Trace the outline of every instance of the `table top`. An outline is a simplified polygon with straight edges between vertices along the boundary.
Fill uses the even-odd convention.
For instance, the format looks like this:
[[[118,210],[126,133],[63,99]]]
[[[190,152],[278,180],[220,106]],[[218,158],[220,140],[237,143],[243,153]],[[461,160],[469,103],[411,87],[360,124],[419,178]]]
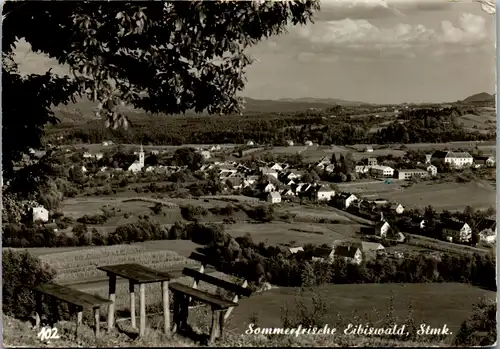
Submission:
[[[159,282],[166,281],[170,281],[171,277],[168,273],[163,272],[156,270],[137,264],[122,264],[116,265],[102,266],[97,268],[108,273],[109,274],[113,274],[120,277],[133,281],[138,284],[147,283]]]

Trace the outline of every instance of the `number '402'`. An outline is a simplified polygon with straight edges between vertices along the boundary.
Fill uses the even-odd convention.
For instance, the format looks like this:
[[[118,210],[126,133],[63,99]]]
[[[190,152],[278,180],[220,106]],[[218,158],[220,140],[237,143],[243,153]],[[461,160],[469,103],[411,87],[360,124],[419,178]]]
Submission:
[[[43,341],[53,339],[57,339],[61,338],[59,337],[57,328],[45,327],[44,327],[38,332],[37,337],[38,338]]]

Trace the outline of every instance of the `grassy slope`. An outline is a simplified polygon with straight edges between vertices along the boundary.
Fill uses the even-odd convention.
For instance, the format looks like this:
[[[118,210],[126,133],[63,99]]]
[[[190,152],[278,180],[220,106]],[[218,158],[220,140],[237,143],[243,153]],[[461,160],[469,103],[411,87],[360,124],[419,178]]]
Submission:
[[[479,298],[485,296],[494,298],[496,293],[483,290],[469,285],[449,283],[450,284],[365,284],[329,285],[317,287],[300,296],[297,288],[279,288],[255,295],[250,298],[241,300],[230,326],[241,331],[245,330],[250,322],[249,317],[255,312],[259,320],[259,325],[263,327],[279,326],[281,322],[281,307],[286,306],[293,309],[296,297],[306,303],[311,301],[313,294],[321,295],[330,306],[327,316],[327,323],[334,325],[337,321],[337,314],[347,321],[353,321],[353,310],[356,309],[356,314],[363,318],[364,314],[368,313],[373,323],[377,323],[385,316],[391,295],[391,291],[394,291],[394,302],[395,314],[403,323],[407,315],[409,302],[411,301],[414,313],[414,319],[417,326],[421,323],[426,323],[438,327],[446,324],[454,332],[458,331],[460,324],[470,316],[473,304],[478,302]],[[378,315],[374,308],[378,310]]]
[[[125,334],[115,332],[111,334],[103,333],[97,340],[94,336],[92,329],[84,325],[80,332],[78,340],[74,340],[74,328],[68,323],[56,325],[60,332],[61,338],[47,343],[43,343],[36,339],[36,332],[28,322],[25,322],[3,315],[3,340],[2,347],[66,347],[196,347],[201,345],[183,337],[178,336],[168,337],[156,330],[147,330],[145,338],[134,340]],[[264,336],[244,335],[230,331],[226,331],[224,340],[213,343],[217,347],[225,347],[236,346],[241,347],[254,346],[263,346],[270,347],[283,346],[287,347],[292,346],[296,347],[309,346],[315,347],[336,346],[389,347],[417,347],[422,344],[411,342],[405,342],[384,339],[324,335],[326,336],[316,336],[306,335],[298,337],[292,336],[287,336],[268,338]]]

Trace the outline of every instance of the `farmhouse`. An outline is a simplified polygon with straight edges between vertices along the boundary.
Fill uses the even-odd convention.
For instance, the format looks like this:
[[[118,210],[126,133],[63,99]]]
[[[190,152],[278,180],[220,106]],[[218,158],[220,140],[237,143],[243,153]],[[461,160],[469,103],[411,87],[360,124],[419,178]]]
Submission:
[[[378,165],[377,158],[371,157],[367,159],[367,162],[368,166],[376,166]]]
[[[354,201],[358,200],[358,199],[355,195],[348,193],[341,193],[335,196],[334,197],[334,201],[337,206],[343,209],[345,209],[349,207]]]
[[[389,178],[394,176],[394,169],[388,166],[384,166],[376,165],[378,166],[374,166],[370,167],[370,171],[373,176],[378,177],[382,177]]]
[[[247,145],[248,146],[254,146],[254,142],[250,140],[246,143]]]
[[[287,142],[286,140],[287,146],[293,146],[294,144],[295,143],[291,140],[287,140]]]
[[[313,142],[311,141],[305,141],[304,145],[305,144],[307,146],[313,146]]]
[[[365,152],[373,152],[373,148],[371,146],[367,146],[365,149]]]
[[[243,187],[243,182],[242,178],[236,177],[232,177],[234,178],[227,178],[226,180],[226,184],[228,187],[236,190],[244,188]]]
[[[356,247],[352,247],[348,245],[349,246],[336,246],[334,250],[334,258],[340,259],[353,264],[360,264],[362,261],[362,253],[360,249]]]
[[[335,195],[335,191],[329,187],[323,186],[317,190],[316,195],[317,200],[322,201],[328,201],[332,199]]]
[[[96,159],[99,160],[103,158],[103,153],[96,153],[95,156]]]
[[[390,210],[396,213],[397,214],[402,214],[404,212],[404,208],[401,204],[395,203],[390,206]]]
[[[33,222],[39,221],[46,222],[49,220],[49,212],[48,210],[41,206],[39,207],[33,207],[31,208],[32,212],[32,218]]]
[[[355,172],[358,173],[365,173],[369,172],[370,168],[370,167],[363,165],[356,165],[355,168]]]
[[[273,191],[274,192],[270,192],[267,194],[266,201],[270,203],[280,203],[281,201],[281,196],[279,192]]]
[[[452,165],[453,167],[460,168],[467,166],[472,166],[474,158],[467,152],[437,151],[432,154],[431,161],[435,162],[446,163]]]
[[[389,223],[386,221],[379,221],[375,226],[375,235],[376,235],[383,238],[387,236],[388,230],[389,232],[390,227]]]
[[[496,242],[497,228],[496,224],[496,220],[490,219],[484,219],[484,220],[480,222],[476,228],[479,232],[479,234],[480,240],[488,243],[492,243]]]
[[[278,177],[278,173],[273,169],[266,167],[261,167],[259,170],[263,176],[268,176],[266,175],[272,176],[277,179]]]
[[[355,247],[359,249],[366,255],[370,257],[372,257],[385,253],[385,248],[382,244],[374,242],[369,242],[363,241],[360,243],[355,243],[350,246]]]
[[[83,157],[84,158],[90,158],[95,157],[89,152],[84,152]]]
[[[280,194],[283,196],[295,196],[295,193],[290,189],[286,189]]]
[[[443,223],[443,227],[442,229],[444,237],[445,235],[449,240],[457,242],[466,242],[470,241],[472,235],[472,231],[469,225],[466,223],[450,220]]]
[[[198,153],[205,159],[209,159],[211,158],[211,154],[210,151],[204,150],[203,150]]]
[[[276,163],[274,163],[270,168],[271,170],[278,171],[282,171],[283,169],[283,168],[280,164]]]
[[[426,170],[431,176],[436,176],[437,174],[437,167],[431,164],[427,163],[423,164],[421,164],[417,165],[417,168]]]
[[[312,255],[312,261],[324,262],[325,263],[331,263],[334,261],[335,249],[333,248],[327,248],[319,247],[315,249],[314,248]]]
[[[477,156],[475,157],[474,158],[474,163],[475,167],[483,167],[481,166],[493,167],[495,164],[495,160],[493,157],[483,156]]]
[[[401,170],[397,170],[397,178],[400,180],[409,180],[415,177],[422,178],[426,177],[430,174],[426,171],[428,170],[418,169],[399,169]]]
[[[291,254],[294,254],[299,252],[300,251],[304,252],[302,251],[304,251],[303,247],[299,246],[300,247],[290,247],[288,248]]]

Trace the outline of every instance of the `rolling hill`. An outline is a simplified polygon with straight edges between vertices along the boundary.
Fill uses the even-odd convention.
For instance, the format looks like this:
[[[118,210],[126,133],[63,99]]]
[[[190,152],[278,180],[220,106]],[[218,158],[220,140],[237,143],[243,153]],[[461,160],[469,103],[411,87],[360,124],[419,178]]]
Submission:
[[[481,93],[475,94],[466,98],[461,102],[463,102],[467,103],[468,102],[495,102],[495,94],[489,94],[485,92],[483,92]]]

